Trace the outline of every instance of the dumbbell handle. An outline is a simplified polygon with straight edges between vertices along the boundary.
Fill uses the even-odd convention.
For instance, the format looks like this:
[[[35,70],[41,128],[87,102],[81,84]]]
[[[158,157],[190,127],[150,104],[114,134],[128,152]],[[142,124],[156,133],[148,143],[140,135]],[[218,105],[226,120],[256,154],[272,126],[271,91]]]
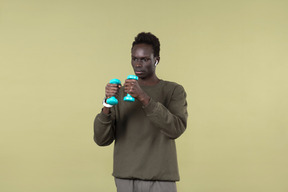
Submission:
[[[135,97],[134,99],[130,94],[127,94],[124,98],[123,100],[126,101],[130,102],[134,102],[135,101]],[[134,75],[128,75],[127,79],[131,79],[138,80],[138,77]]]
[[[118,101],[116,97],[114,96],[111,97],[106,100],[106,102],[107,104],[114,105],[118,104]],[[121,84],[121,81],[118,79],[112,79],[108,82],[111,84],[119,84],[117,85]]]

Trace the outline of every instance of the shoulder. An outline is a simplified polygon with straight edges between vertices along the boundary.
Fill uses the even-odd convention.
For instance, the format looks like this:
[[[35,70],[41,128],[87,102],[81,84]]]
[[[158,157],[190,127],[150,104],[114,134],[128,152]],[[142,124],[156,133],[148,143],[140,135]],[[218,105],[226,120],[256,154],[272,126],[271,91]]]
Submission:
[[[163,81],[163,89],[162,89],[165,96],[165,101],[166,105],[164,105],[170,109],[170,110],[175,111],[178,107],[179,106],[185,106],[187,105],[187,101],[186,100],[187,96],[186,92],[184,88],[181,84],[175,82],[169,81]]]
[[[181,91],[180,90],[184,91],[184,87],[181,85],[175,82],[170,81],[162,80],[162,86],[166,89],[173,90],[177,90]]]
[[[186,98],[187,95],[185,90],[183,86],[182,85],[175,82],[170,81],[162,80],[162,89],[164,90],[165,94],[171,95],[173,98],[177,98],[181,97]]]

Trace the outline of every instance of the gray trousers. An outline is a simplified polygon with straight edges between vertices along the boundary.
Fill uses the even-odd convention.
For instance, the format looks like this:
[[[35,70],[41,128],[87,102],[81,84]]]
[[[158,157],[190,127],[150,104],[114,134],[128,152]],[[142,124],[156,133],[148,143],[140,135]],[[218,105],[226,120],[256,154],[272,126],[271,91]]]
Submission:
[[[176,184],[175,182],[163,181],[151,181],[137,180],[123,179],[115,178],[115,183],[117,188],[117,192],[177,192]]]

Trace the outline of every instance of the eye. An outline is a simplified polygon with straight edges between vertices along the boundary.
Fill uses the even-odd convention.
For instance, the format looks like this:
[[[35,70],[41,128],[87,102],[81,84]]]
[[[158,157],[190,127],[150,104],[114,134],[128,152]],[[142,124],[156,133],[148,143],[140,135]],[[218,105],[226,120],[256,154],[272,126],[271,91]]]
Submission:
[[[147,58],[142,58],[141,61],[146,62],[147,62],[151,59]]]

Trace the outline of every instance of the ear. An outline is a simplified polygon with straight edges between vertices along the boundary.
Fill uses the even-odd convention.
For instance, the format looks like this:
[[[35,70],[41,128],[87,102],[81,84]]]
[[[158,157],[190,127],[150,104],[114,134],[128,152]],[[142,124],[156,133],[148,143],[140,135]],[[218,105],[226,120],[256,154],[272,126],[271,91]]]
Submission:
[[[160,60],[160,57],[156,57],[155,60],[156,60],[154,65],[157,66]]]

